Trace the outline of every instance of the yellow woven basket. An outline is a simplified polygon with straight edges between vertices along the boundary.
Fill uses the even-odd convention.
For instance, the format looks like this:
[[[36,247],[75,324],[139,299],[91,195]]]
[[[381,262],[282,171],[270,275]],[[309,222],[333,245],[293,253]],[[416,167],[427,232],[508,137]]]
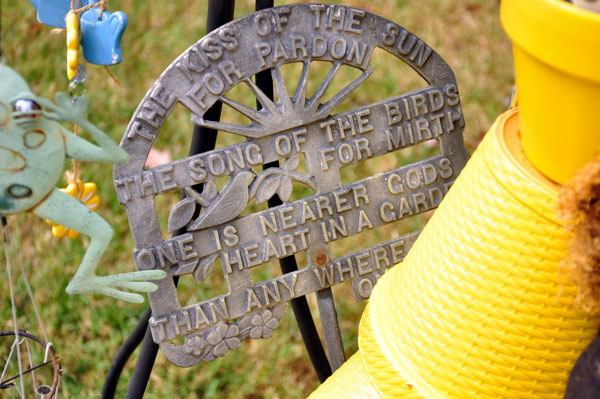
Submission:
[[[375,288],[361,322],[359,333],[359,351],[341,373],[337,373],[318,389],[310,398],[344,397],[349,398],[525,398],[562,398],[569,372],[578,356],[596,333],[600,320],[577,309],[572,305],[576,290],[559,272],[559,264],[567,252],[571,233],[560,225],[556,215],[557,187],[534,169],[525,158],[518,135],[520,127],[518,110],[513,110],[501,115],[469,162],[403,262],[384,275]],[[343,396],[338,395],[340,387],[348,387]]]

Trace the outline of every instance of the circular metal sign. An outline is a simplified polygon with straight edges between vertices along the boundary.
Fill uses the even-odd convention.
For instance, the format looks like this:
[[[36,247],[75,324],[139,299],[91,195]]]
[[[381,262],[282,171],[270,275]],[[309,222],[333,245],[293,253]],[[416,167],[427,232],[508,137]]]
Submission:
[[[181,304],[171,277],[158,282],[159,290],[149,295],[153,316],[150,323],[153,338],[170,361],[184,367],[221,356],[240,345],[245,338],[270,338],[289,300],[351,280],[356,298],[366,299],[378,278],[389,268],[401,261],[417,236],[416,232],[333,259],[330,243],[435,208],[469,158],[462,139],[464,121],[454,74],[442,58],[417,36],[397,24],[363,10],[335,5],[308,4],[279,7],[258,12],[220,27],[190,47],[169,66],[149,90],[132,117],[121,145],[132,157],[128,164],[115,166],[114,181],[120,202],[126,206],[135,245],[134,258],[138,270],[163,269],[172,276],[190,275],[201,284],[219,258],[229,293],[193,304]],[[243,142],[148,169],[143,168],[149,152],[164,122],[178,102],[191,111],[193,123],[246,137]],[[417,72],[428,83],[426,87],[332,116],[338,105],[365,83],[372,70],[371,57],[376,47],[389,52]],[[344,185],[339,177],[341,168],[433,139],[438,141],[439,155]],[[302,269],[265,281],[253,282],[250,269],[304,251],[309,263]],[[163,240],[154,201],[155,196],[179,190],[186,194],[169,212],[168,229],[174,231],[185,226],[188,232]],[[219,100],[251,121],[247,125],[204,120],[203,114]],[[330,97],[325,96],[339,69],[345,65],[360,71],[357,78]],[[331,68],[310,97],[307,93],[309,71],[313,61],[329,61]],[[228,92],[237,85],[245,85],[262,105],[258,111],[228,97]],[[270,68],[278,101],[273,101],[254,84],[253,75]],[[285,204],[240,217],[250,200],[261,204],[277,193]],[[280,67],[288,62],[302,65],[293,90],[287,91]],[[312,195],[294,200],[290,199],[294,181],[312,191]],[[282,166],[255,173],[256,166],[279,160]],[[230,178],[218,191],[215,178]],[[185,337],[185,344],[172,343],[177,337]],[[191,187],[204,184],[201,194]],[[303,158],[306,168],[299,167]],[[194,213],[198,205],[203,211]]]

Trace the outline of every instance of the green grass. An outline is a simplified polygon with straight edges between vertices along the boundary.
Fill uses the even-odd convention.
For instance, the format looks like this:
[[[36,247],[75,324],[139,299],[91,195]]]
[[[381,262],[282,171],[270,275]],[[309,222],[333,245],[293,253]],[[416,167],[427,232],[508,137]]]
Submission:
[[[87,238],[71,240],[53,238],[47,223],[29,214],[9,217],[9,225],[16,238],[18,251],[30,278],[49,334],[60,356],[64,370],[62,398],[99,398],[106,371],[119,346],[133,328],[146,306],[121,303],[101,296],[69,296],[63,291],[79,264],[87,246]],[[465,142],[472,151],[496,116],[506,108],[513,83],[510,43],[502,31],[498,15],[498,2],[478,0],[407,0],[387,1],[345,0],[343,4],[362,8],[397,22],[418,35],[432,46],[454,69],[458,83],[466,121]],[[110,0],[109,10],[122,10],[128,15],[129,25],[123,39],[123,63],[110,69],[119,82],[113,81],[102,67],[89,65],[86,85],[90,106],[89,119],[118,141],[139,102],[153,82],[172,60],[205,34],[206,1],[184,1]],[[186,369],[175,367],[159,353],[145,397],[212,398],[303,398],[319,386],[289,309],[271,340],[247,341],[240,349],[216,361]],[[65,35],[37,23],[34,10],[28,1],[2,0],[2,45],[6,62],[26,78],[34,92],[51,99],[57,91],[66,91],[68,84],[65,72]],[[100,213],[114,227],[115,235],[97,270],[101,275],[135,270],[132,260],[133,244],[124,207],[118,203],[112,184],[111,165],[89,163],[83,165],[83,179],[97,182],[103,202]],[[350,109],[395,95],[424,84],[414,72],[402,67],[391,56],[378,52],[373,59],[374,72],[368,81],[368,88],[352,95],[342,109]],[[364,304],[354,301],[349,283],[334,289],[343,338],[349,355],[357,350],[357,327]],[[176,111],[163,129],[170,134],[158,137],[156,148],[170,147],[176,159],[187,154],[192,127],[185,111]],[[391,155],[343,171],[348,182],[427,156],[427,150],[418,149]],[[20,280],[17,287],[20,325],[36,333],[35,319]],[[422,224],[422,218],[404,226],[387,226],[365,237],[360,245],[370,245]],[[0,269],[1,330],[11,330],[10,301],[4,267]],[[223,287],[199,288],[183,282],[185,294],[199,297],[222,292]],[[237,1],[235,18],[252,12],[254,1]],[[132,369],[131,361],[123,375],[116,397],[123,397]],[[174,197],[159,200],[162,221],[166,220],[169,205],[176,201]],[[357,241],[346,239],[334,249],[338,253],[350,252]],[[236,139],[224,134],[218,145],[228,145]],[[316,309],[315,298],[310,296],[311,309]]]

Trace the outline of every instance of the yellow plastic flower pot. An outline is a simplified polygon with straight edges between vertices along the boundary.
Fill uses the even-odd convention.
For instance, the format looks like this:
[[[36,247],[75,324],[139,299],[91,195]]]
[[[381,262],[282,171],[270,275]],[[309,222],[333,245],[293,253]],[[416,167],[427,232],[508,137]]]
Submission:
[[[575,171],[600,154],[600,15],[559,0],[503,0],[501,6],[501,19],[506,32],[513,39],[515,71],[521,119],[522,140],[525,153],[534,166],[552,180],[564,184],[574,175]]]

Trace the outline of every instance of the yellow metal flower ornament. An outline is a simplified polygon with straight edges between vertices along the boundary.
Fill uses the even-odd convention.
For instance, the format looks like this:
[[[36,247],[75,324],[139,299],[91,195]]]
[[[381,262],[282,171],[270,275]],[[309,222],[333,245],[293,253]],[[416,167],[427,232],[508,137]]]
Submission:
[[[101,201],[97,194],[97,187],[95,183],[91,182],[84,183],[80,180],[77,180],[77,182],[68,184],[69,185],[65,188],[59,190],[68,194],[83,203],[88,208],[93,211],[95,211],[99,208]],[[46,222],[52,226],[52,234],[56,237],[62,238],[67,237],[73,239],[79,236],[80,233],[77,231],[46,219]]]

